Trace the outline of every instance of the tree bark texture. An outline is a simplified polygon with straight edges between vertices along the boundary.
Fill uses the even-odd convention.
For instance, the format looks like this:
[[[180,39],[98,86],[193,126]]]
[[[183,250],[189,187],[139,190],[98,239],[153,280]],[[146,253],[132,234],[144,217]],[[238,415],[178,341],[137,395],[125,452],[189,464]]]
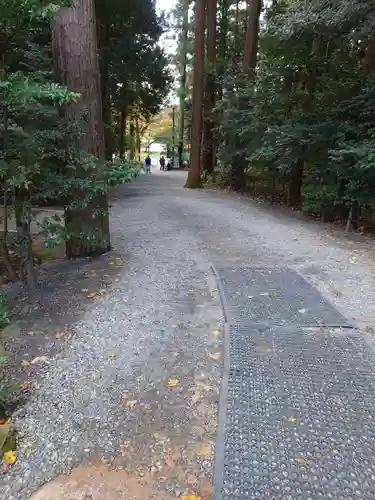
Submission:
[[[125,155],[125,136],[126,118],[126,114],[125,110],[123,110],[120,115],[119,134],[119,155],[121,159],[124,159]]]
[[[108,18],[98,26],[100,35],[98,40],[100,57],[99,64],[100,70],[101,92],[104,128],[105,154],[106,160],[111,162],[114,148],[113,143],[112,114],[111,109],[110,98],[109,75],[109,68],[108,64],[110,53],[110,49],[109,45],[110,39],[110,23]]]
[[[182,31],[180,39],[180,84],[179,107],[180,112],[179,117],[179,150],[181,150],[181,154],[179,160],[181,163],[184,148],[185,128],[185,109],[186,87],[187,63],[188,28],[189,20],[189,7],[188,0],[185,0],[183,7],[182,22]]]
[[[250,0],[248,14],[248,19],[245,43],[244,49],[243,68],[244,72],[249,74],[249,77],[252,78],[257,61],[257,57],[259,36],[259,21],[261,10],[262,4],[262,0]]]
[[[220,19],[220,30],[219,49],[218,74],[222,77],[225,71],[227,48],[228,22],[228,0],[221,0]],[[218,90],[218,99],[221,100],[223,96],[223,88],[221,84]]]
[[[216,98],[216,82],[215,76],[216,54],[216,50],[217,0],[207,0],[207,58],[206,81],[204,111],[204,129],[203,134],[204,140],[203,145],[202,166],[204,170],[210,174],[213,174],[215,163],[215,148],[213,131],[212,112],[215,106]]]
[[[303,177],[304,163],[302,158],[294,163],[291,168],[289,186],[288,205],[292,207],[298,207],[301,205],[302,195],[302,187]]]
[[[197,188],[201,187],[200,169],[201,141],[202,137],[202,121],[203,89],[205,42],[205,0],[196,0],[195,15],[196,22],[195,33],[195,46],[193,72],[192,114],[192,120],[190,166],[188,174],[188,178],[185,187],[190,188]]]
[[[74,0],[72,6],[61,9],[52,25],[52,44],[56,74],[60,82],[73,91],[81,93],[81,97],[77,103],[72,102],[65,106],[65,115],[68,120],[80,121],[82,133],[77,139],[76,145],[84,152],[96,157],[102,166],[105,159],[105,148],[103,119],[96,30],[96,19],[92,0]],[[97,194],[87,207],[71,210],[66,210],[65,219],[66,226],[71,237],[66,243],[66,253],[68,258],[72,258],[102,254],[110,249],[110,242],[107,198],[105,194]],[[74,199],[84,199],[84,193],[78,190],[71,194]],[[79,236],[83,233],[89,234],[93,237],[89,242]],[[93,211],[99,211],[95,218],[92,217]]]

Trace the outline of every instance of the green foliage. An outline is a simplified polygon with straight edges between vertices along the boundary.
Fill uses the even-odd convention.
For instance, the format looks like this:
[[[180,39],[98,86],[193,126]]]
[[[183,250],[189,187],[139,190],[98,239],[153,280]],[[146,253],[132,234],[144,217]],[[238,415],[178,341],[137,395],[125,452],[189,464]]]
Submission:
[[[120,124],[119,115],[124,111],[127,121],[135,125],[137,129],[138,141],[147,128],[153,116],[158,113],[171,87],[172,78],[168,68],[168,59],[158,42],[166,26],[166,20],[162,17],[158,17],[155,10],[155,3],[151,0],[141,0],[134,2],[123,2],[119,0],[96,0],[96,12],[98,20],[98,31],[100,62],[102,79],[106,89],[103,102],[106,125],[111,137],[115,135],[115,128]],[[127,145],[132,149],[136,149],[136,141],[130,140]],[[116,142],[113,137],[112,144]]]
[[[139,166],[121,161],[107,162],[104,167],[98,164],[98,160],[77,148],[70,138],[80,138],[85,112],[73,122],[62,119],[61,108],[80,99],[80,95],[55,82],[50,50],[50,21],[62,6],[69,5],[68,1],[53,2],[30,0],[17,0],[10,3],[0,1],[0,16],[3,32],[8,35],[0,40],[0,52],[2,56],[0,66],[0,188],[5,193],[4,204],[8,214],[16,219],[19,257],[21,261],[21,275],[30,275],[32,269],[30,225],[32,221],[31,207],[36,204],[53,202],[62,205],[66,213],[88,207],[97,194],[107,192],[109,186],[129,181],[137,175]],[[99,9],[98,27],[109,22],[110,34],[106,47],[100,46],[104,62],[107,66],[108,88],[112,88],[114,93],[111,102],[116,103],[116,92],[125,85],[125,76],[133,78],[130,83],[138,82],[139,90],[126,105],[133,106],[134,99],[140,99],[144,108],[143,114],[149,116],[156,111],[167,89],[168,77],[161,82],[161,73],[167,61],[155,43],[162,30],[160,22],[156,17],[153,4],[147,0],[131,8],[135,11],[136,18],[123,31],[126,10],[119,1],[113,1],[113,9]],[[47,247],[53,247],[70,238],[78,238],[91,242],[97,236],[90,231],[75,234],[66,228],[62,220],[53,218],[44,220],[39,229]],[[7,234],[4,234],[2,248],[8,271],[12,266],[7,247]],[[124,72],[125,57],[131,50],[133,70],[127,65],[128,73]],[[133,29],[140,30],[142,43],[138,46],[138,40],[134,36]],[[92,219],[103,214],[99,209],[92,209]],[[143,52],[141,66],[138,60]],[[159,73],[155,68],[160,62]]]
[[[260,49],[255,78],[250,82],[239,72],[233,72],[229,62],[233,54],[229,48],[226,61],[227,73],[222,80],[224,88],[224,96],[215,109],[216,133],[219,143],[219,156],[223,164],[235,165],[238,157],[245,157],[249,166],[247,172],[247,186],[268,185],[267,192],[293,204],[298,203],[295,192],[301,190],[305,210],[346,216],[350,207],[375,207],[374,189],[375,185],[375,58],[373,46],[375,37],[375,4],[364,0],[356,2],[341,0],[337,2],[290,0],[274,2],[267,10],[260,38]],[[302,185],[299,185],[298,165],[303,166]]]
[[[129,182],[133,179],[138,176],[143,166],[141,163],[131,162],[121,159],[117,159],[112,162],[108,162],[106,170],[106,182],[107,186],[115,186]]]

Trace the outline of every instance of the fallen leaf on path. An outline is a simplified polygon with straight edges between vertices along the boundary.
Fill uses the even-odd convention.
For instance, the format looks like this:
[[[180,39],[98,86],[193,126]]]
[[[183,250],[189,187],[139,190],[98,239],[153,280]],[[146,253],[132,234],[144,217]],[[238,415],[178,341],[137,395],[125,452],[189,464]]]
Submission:
[[[32,387],[32,382],[28,381],[24,382],[20,384],[20,389],[22,390],[26,390]]]
[[[168,387],[175,387],[179,385],[179,379],[175,378],[171,378],[173,379],[169,379],[167,383]]]
[[[27,333],[27,335],[34,336],[34,332],[33,331],[29,331],[25,333]]]
[[[166,456],[164,460],[167,466],[171,468],[174,468],[176,464],[175,463],[171,456],[169,455],[167,456]]]
[[[358,259],[354,256],[350,256],[349,259],[349,263],[351,264],[355,264],[357,260]]]
[[[218,291],[218,289],[216,288],[209,288],[209,292],[212,293],[214,293]]]
[[[195,404],[196,403],[201,399],[201,393],[199,391],[195,391],[191,398],[193,403]]]
[[[116,357],[116,353],[112,352],[110,352],[108,358],[111,360],[115,360],[117,356]]]
[[[181,500],[201,500],[201,497],[200,496],[192,495],[182,495],[180,499]]]
[[[41,364],[49,360],[47,356],[39,356],[37,357],[36,357],[29,363],[33,365],[37,364]]]
[[[286,421],[290,423],[296,423],[297,421],[298,420],[294,417],[290,417],[286,418]]]
[[[25,367],[26,367],[30,366],[30,362],[29,362],[25,360],[22,361],[22,366]]]
[[[298,466],[307,466],[308,464],[307,460],[306,460],[302,458],[298,458],[294,460],[295,464]]]
[[[55,335],[56,338],[62,338],[66,336],[67,334],[67,332],[60,331],[62,332],[56,332]]]
[[[215,352],[217,353],[211,353],[209,354],[209,358],[215,361],[218,361],[221,357],[221,353],[219,352]]]
[[[196,452],[197,456],[204,457],[208,457],[212,456],[213,453],[212,446],[210,443],[206,442],[202,442],[198,444],[196,448]]]
[[[10,450],[10,451],[5,452],[3,456],[3,461],[7,464],[11,465],[15,463],[17,458],[14,452]]]
[[[120,265],[123,264],[123,260],[119,258],[116,258],[115,261],[116,265]]]
[[[193,289],[189,289],[188,291],[188,295],[192,296],[193,294],[194,296],[194,290]]]
[[[136,405],[137,404],[137,400],[135,398],[134,400],[130,400],[126,401],[126,407],[133,409]]]
[[[197,387],[203,390],[208,391],[212,389],[212,386],[206,383],[202,382],[198,382],[197,385]]]

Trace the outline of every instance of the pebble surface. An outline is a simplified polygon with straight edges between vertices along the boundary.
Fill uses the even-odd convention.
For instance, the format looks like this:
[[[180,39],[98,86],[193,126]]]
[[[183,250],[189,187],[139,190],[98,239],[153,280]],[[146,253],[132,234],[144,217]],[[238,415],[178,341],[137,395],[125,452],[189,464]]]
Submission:
[[[169,429],[165,419],[168,415],[175,428],[181,423],[181,443],[190,439],[186,434],[194,429],[214,442],[215,426],[208,430],[207,422],[217,410],[217,396],[220,379],[220,366],[208,355],[221,347],[221,337],[213,339],[207,333],[222,321],[219,297],[215,291],[215,279],[210,266],[237,265],[286,265],[296,270],[312,283],[349,319],[354,318],[362,325],[372,325],[375,305],[374,269],[372,242],[353,241],[336,232],[330,234],[329,228],[289,214],[283,210],[271,209],[235,194],[183,189],[185,172],[158,172],[119,189],[112,199],[111,229],[113,249],[122,256],[123,262],[118,271],[121,275],[108,294],[96,299],[74,326],[74,335],[68,348],[49,362],[44,376],[40,378],[32,398],[15,418],[21,436],[18,462],[0,480],[0,497],[9,500],[25,500],[44,483],[95,456],[110,464],[128,442],[129,436],[144,433],[150,418],[156,419],[151,432],[158,428]],[[192,388],[207,385],[207,379],[213,388],[213,398],[196,407],[206,425],[185,417]],[[163,391],[174,369],[184,389],[174,397]],[[199,477],[213,468],[208,452],[195,472]],[[131,410],[143,397],[145,411],[133,416]],[[176,495],[184,493],[182,484],[166,485]],[[158,412],[158,397],[162,401]],[[127,390],[127,403],[123,401]],[[169,396],[168,409],[165,401]],[[152,467],[159,468],[157,461]]]

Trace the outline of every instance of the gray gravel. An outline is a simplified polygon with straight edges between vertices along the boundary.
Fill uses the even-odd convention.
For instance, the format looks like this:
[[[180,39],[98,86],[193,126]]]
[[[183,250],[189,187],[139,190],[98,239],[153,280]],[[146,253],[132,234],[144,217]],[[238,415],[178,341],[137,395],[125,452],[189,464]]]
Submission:
[[[182,313],[176,302],[179,290],[202,283],[212,287],[213,277],[210,266],[245,264],[250,265],[287,265],[298,271],[317,287],[348,318],[358,318],[365,326],[372,323],[375,304],[372,243],[351,241],[339,234],[330,235],[327,227],[288,215],[282,210],[273,210],[236,195],[209,191],[189,191],[182,188],[185,176],[184,172],[164,172],[141,178],[132,185],[120,189],[114,197],[112,209],[112,240],[115,251],[124,255],[121,278],[111,293],[95,301],[94,305],[74,327],[75,335],[67,351],[48,363],[46,376],[40,380],[35,395],[15,420],[22,435],[18,462],[1,481],[1,499],[24,500],[43,483],[91,456],[110,456],[116,453],[129,417],[121,405],[121,393],[131,378],[134,365],[144,364],[145,372],[155,361],[149,357],[156,352],[160,341],[172,336],[181,323]],[[116,353],[116,359],[108,359],[111,353]]]

